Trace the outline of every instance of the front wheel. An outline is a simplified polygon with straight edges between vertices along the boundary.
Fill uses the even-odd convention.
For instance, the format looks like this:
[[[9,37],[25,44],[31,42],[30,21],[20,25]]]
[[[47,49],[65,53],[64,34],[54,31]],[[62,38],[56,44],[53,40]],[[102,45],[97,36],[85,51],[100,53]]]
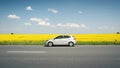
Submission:
[[[73,42],[69,42],[68,44],[71,48],[72,46],[73,48],[74,44]]]
[[[46,44],[50,47],[54,45],[53,44],[52,42],[48,42],[48,44]]]

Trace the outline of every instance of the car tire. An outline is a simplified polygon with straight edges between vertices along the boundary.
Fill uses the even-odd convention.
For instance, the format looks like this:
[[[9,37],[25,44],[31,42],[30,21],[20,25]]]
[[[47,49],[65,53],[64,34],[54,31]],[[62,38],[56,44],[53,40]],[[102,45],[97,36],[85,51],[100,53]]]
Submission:
[[[69,42],[68,44],[70,47],[74,47],[74,43],[73,42]]]
[[[52,42],[48,42],[47,46],[48,44],[48,48],[49,47],[53,46],[53,43]]]

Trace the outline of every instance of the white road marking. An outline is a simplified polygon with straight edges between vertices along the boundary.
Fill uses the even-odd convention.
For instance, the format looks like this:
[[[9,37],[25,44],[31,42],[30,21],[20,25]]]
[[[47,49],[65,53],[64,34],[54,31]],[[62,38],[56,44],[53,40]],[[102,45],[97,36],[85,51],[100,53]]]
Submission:
[[[44,51],[7,51],[7,53],[47,53]]]

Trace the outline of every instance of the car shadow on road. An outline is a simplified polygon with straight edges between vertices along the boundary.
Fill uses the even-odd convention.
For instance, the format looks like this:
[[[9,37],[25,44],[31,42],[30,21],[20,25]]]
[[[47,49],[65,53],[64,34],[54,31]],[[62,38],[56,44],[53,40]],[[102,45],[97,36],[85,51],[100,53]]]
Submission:
[[[74,47],[74,46],[62,45],[54,45],[52,46],[51,47]],[[49,47],[50,46],[43,46],[45,47]]]

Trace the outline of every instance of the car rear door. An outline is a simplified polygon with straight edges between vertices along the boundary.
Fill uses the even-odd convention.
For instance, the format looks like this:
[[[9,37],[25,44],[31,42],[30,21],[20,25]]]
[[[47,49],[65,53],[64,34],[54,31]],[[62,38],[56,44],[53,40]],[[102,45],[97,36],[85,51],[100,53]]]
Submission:
[[[62,43],[65,45],[67,45],[69,41],[69,36],[65,35],[62,40]]]

